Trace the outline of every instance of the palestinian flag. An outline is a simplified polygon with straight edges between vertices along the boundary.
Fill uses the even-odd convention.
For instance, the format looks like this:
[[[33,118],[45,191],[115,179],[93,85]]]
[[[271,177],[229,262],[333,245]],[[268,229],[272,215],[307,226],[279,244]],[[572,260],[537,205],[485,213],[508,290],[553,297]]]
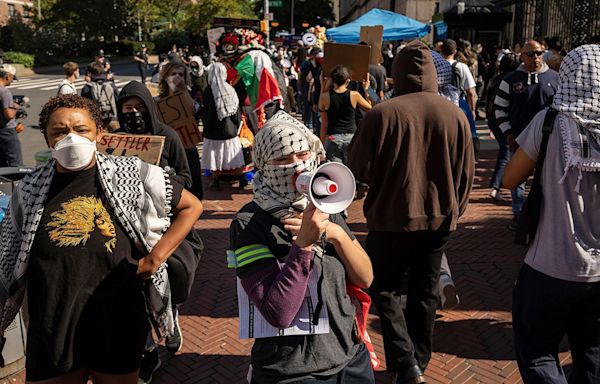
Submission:
[[[247,90],[248,96],[255,111],[263,107],[268,103],[281,102],[282,98],[280,90],[272,68],[272,64],[271,60],[267,54],[259,50],[252,50],[245,55],[235,67],[238,73],[241,77]]]

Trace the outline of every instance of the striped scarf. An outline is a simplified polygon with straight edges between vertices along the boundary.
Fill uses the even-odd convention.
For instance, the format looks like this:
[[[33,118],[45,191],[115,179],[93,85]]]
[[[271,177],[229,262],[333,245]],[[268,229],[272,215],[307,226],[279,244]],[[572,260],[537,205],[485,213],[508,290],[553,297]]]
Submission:
[[[161,168],[147,164],[135,157],[115,157],[96,153],[98,174],[102,189],[116,217],[122,225],[127,235],[142,252],[149,253],[170,225],[172,190],[168,176]],[[49,190],[54,174],[54,159],[47,164],[33,171],[22,180],[12,197],[8,212],[0,225],[0,232],[2,240],[0,247],[0,333],[3,334],[21,308],[26,290],[26,282],[28,262],[35,235],[41,219]],[[164,263],[151,278],[151,284],[146,284],[144,289],[151,320],[157,334],[161,338],[173,332],[173,321],[171,307],[170,290],[166,267]],[[0,343],[0,352],[4,344],[4,338]]]

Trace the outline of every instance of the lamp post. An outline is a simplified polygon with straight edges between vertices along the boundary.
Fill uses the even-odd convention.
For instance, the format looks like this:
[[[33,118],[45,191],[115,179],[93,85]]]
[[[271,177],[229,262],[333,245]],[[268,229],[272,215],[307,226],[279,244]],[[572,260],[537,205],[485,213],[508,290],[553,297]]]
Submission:
[[[266,38],[266,47],[268,48],[270,44],[269,33],[270,35],[270,29],[269,4],[269,0],[264,0],[264,20],[266,20],[266,32],[265,30]]]

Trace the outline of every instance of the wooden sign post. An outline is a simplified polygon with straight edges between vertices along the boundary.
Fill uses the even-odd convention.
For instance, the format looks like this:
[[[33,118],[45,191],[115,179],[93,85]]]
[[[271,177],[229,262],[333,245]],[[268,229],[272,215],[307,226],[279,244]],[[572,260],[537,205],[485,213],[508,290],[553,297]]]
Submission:
[[[157,102],[162,122],[169,126],[177,132],[185,148],[192,148],[202,140],[198,125],[195,119],[193,109],[191,97],[183,92],[179,92]]]
[[[324,44],[324,51],[323,74],[326,77],[330,77],[330,73],[336,65],[343,65],[351,70],[351,79],[353,80],[362,81],[367,79],[368,68],[370,57],[371,47],[366,45],[331,43],[328,42]]]
[[[97,150],[106,154],[118,156],[135,156],[150,164],[159,165],[165,141],[165,136],[140,135],[103,133],[97,144]]]
[[[382,49],[383,31],[384,27],[381,25],[377,25],[375,26],[361,26],[360,31],[360,40],[365,42],[371,46],[370,64],[378,64],[383,63]]]

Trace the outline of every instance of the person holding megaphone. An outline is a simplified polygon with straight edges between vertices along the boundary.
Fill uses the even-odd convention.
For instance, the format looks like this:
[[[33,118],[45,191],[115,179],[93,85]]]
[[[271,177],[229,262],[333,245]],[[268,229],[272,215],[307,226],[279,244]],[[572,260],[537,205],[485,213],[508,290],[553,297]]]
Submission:
[[[336,207],[339,213],[329,214],[318,208],[321,204],[311,196],[313,203],[309,203],[309,198],[296,188],[296,180],[302,172],[317,172],[324,152],[321,142],[307,127],[283,111],[279,111],[268,121],[255,137],[253,156],[257,171],[253,180],[254,198],[238,212],[232,222],[230,230],[231,243],[230,266],[235,267],[239,283],[238,290],[242,290],[257,311],[252,318],[252,325],[265,323],[254,328],[251,336],[256,339],[251,355],[250,383],[329,383],[362,384],[375,383],[370,356],[356,325],[357,309],[347,291],[347,285],[366,289],[371,283],[373,275],[369,257],[350,231],[339,212],[347,207]],[[330,193],[336,193],[345,184],[320,180],[329,176],[324,173],[311,178],[322,183]],[[244,322],[242,318],[242,301],[238,300],[240,307],[240,336]],[[273,329],[271,334],[263,329]]]

